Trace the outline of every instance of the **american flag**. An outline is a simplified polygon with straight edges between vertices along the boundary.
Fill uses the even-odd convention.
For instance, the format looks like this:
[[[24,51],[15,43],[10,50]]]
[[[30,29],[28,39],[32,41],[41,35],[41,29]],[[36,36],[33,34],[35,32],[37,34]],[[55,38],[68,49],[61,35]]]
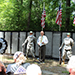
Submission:
[[[57,13],[56,19],[56,23],[61,27],[62,23],[62,15],[61,4],[59,5],[59,9]]]
[[[44,29],[45,27],[45,19],[46,15],[45,6],[44,6],[41,18],[41,25]]]
[[[73,24],[75,24],[75,15],[74,18]]]

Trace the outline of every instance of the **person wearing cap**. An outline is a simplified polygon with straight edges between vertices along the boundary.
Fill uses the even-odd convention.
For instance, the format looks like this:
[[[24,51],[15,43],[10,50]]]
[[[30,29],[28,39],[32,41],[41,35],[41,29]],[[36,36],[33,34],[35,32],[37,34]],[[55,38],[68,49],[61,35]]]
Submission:
[[[40,32],[40,36],[39,36],[37,41],[39,52],[39,62],[44,62],[45,60],[46,47],[46,45],[48,42],[48,38],[44,35],[44,31],[42,31]]]
[[[35,36],[34,36],[32,31],[30,31],[29,35],[26,39],[22,45],[23,47],[27,42],[27,46],[26,55],[27,60],[28,58],[29,51],[30,51],[34,61],[35,57],[34,50],[34,44],[36,41],[36,40]]]
[[[24,63],[26,62],[26,58],[23,53],[24,52],[18,51],[14,54],[13,59],[15,63],[11,64],[8,64],[6,72],[8,75],[13,75],[16,70],[21,66],[25,68],[26,70],[27,68],[30,64],[31,63]]]
[[[70,38],[70,33],[67,33],[67,37],[65,38],[64,39],[61,46],[60,46],[59,50],[61,50],[62,49],[62,64],[66,63],[65,62],[65,59],[66,55],[66,53],[69,60],[72,55],[72,47],[74,44],[74,42],[72,38]],[[61,48],[63,47],[63,49]]]

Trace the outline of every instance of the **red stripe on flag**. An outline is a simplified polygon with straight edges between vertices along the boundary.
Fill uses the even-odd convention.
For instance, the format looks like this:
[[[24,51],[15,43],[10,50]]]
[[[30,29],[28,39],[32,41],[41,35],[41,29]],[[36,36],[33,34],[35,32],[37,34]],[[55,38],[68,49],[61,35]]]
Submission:
[[[41,25],[44,29],[45,27],[45,19],[46,15],[45,8],[44,6],[43,11],[41,18]]]
[[[73,24],[75,24],[75,16],[74,19]]]
[[[56,23],[60,26],[62,25],[62,15],[61,6],[60,4],[59,9],[57,13],[56,19]]]

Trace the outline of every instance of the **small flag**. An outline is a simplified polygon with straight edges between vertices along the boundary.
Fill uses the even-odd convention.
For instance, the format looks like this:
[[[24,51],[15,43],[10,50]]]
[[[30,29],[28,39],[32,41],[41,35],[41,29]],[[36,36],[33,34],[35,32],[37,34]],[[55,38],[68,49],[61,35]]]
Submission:
[[[61,4],[59,5],[59,9],[57,13],[56,19],[56,23],[61,27],[62,23],[62,15]]]
[[[75,15],[74,18],[73,24],[75,24]]]
[[[45,27],[45,19],[46,15],[45,6],[44,4],[42,15],[41,18],[41,25],[44,29]]]

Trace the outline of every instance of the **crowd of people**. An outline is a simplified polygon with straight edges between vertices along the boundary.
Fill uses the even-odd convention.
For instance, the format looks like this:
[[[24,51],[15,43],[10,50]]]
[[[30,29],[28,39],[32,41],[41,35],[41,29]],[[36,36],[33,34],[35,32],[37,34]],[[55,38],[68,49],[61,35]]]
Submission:
[[[34,50],[35,52],[34,47],[34,43],[36,43],[36,37],[34,36],[32,31],[30,31],[30,33],[28,34],[30,34],[26,39],[22,45],[24,48],[24,46],[27,42],[26,57],[23,52],[19,51],[16,52],[13,57],[14,63],[8,65],[7,67],[7,69],[1,61],[0,64],[0,75],[15,75],[19,73],[25,73],[27,75],[42,75],[42,71],[40,67],[38,65],[34,64],[26,63],[27,58],[28,60],[28,55],[30,51],[34,61],[35,59],[35,55]],[[66,53],[69,59],[66,69],[69,71],[70,75],[75,75],[75,56],[73,55],[72,54],[72,47],[74,44],[74,42],[72,38],[70,38],[70,33],[67,33],[67,37],[63,40],[62,44],[59,49],[60,51],[62,48],[62,61],[64,64],[65,60]],[[45,61],[46,46],[47,43],[48,45],[48,40],[47,36],[44,35],[44,31],[42,31],[41,30],[40,35],[37,40],[39,55],[39,63],[44,63]]]
[[[13,57],[14,63],[10,64],[8,64],[7,69],[4,64],[0,61],[0,75],[20,75],[18,74],[22,75],[20,74],[25,75],[42,75],[42,73],[41,69],[38,65],[34,64],[26,63],[26,59],[27,61],[26,57],[25,57],[23,52],[19,51],[15,53]]]

